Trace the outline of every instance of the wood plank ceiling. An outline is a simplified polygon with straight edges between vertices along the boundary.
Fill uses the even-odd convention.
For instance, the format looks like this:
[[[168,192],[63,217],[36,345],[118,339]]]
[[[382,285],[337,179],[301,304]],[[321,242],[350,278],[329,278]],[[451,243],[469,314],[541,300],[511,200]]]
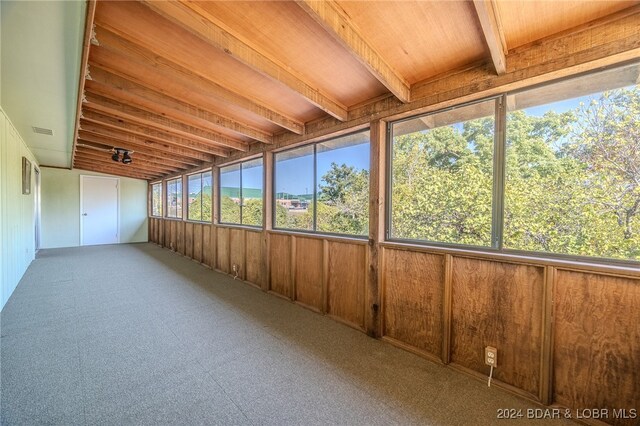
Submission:
[[[89,1],[77,124],[72,163],[74,168],[150,180],[209,164],[217,157],[226,157],[236,151],[248,151],[253,144],[273,144],[274,136],[287,131],[303,135],[306,123],[329,115],[341,121],[349,120],[349,109],[392,93],[401,102],[410,102],[412,85],[465,68],[491,63],[498,74],[504,73],[509,50],[639,4],[630,1],[584,2],[509,1],[485,0],[461,1],[214,1]],[[127,165],[111,160],[113,147],[132,151],[133,162]]]

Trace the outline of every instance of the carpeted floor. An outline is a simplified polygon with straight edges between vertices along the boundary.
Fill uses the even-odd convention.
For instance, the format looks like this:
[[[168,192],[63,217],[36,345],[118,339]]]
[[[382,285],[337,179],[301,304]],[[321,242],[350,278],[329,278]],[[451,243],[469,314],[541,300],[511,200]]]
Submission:
[[[498,408],[523,409],[525,418],[512,423],[542,425],[549,421],[525,419],[527,408],[538,408],[505,392],[381,342],[317,314],[205,268],[188,259],[151,244],[140,244],[47,250],[40,252],[3,310],[1,318],[1,408],[3,425],[44,423],[51,424],[320,424],[369,425],[410,424],[453,425],[510,423],[496,418]]]

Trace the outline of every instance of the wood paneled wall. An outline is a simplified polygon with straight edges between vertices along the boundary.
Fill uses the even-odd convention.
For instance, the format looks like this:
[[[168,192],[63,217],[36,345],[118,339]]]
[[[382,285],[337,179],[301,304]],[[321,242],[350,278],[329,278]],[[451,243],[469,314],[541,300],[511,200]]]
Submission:
[[[378,247],[380,294],[379,302],[380,328],[375,333],[391,343],[484,380],[489,372],[484,362],[484,348],[489,345],[498,348],[498,364],[494,372],[494,384],[529,399],[545,404],[577,409],[594,408],[637,410],[640,404],[640,272],[629,269],[601,268],[592,265],[513,256],[481,254],[381,242]],[[319,313],[324,314],[364,332],[373,309],[367,286],[370,278],[372,244],[366,240],[291,233],[150,218],[150,237],[152,241],[214,269],[232,275],[235,264],[239,279]],[[637,424],[638,419],[615,419],[611,413],[607,422],[624,425]]]

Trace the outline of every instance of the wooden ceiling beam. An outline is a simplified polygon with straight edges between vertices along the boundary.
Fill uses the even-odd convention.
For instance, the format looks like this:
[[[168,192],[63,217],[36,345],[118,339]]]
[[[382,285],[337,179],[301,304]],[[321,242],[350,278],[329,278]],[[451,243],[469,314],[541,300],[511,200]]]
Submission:
[[[75,169],[80,169],[102,173],[119,176],[127,177],[144,180],[151,180],[159,178],[162,175],[142,173],[132,170],[116,168],[99,163],[95,163],[84,159],[75,159],[73,167]]]
[[[150,88],[168,96],[189,99],[199,105],[211,104],[208,98],[215,98],[241,108],[294,133],[299,134],[304,134],[304,123],[284,113],[275,110],[267,106],[257,99],[236,93],[213,81],[211,77],[196,73],[191,69],[175,63],[163,57],[151,47],[140,46],[123,38],[104,28],[97,26],[96,31],[100,46],[94,46],[91,51],[90,64],[94,64],[124,78]],[[143,58],[145,62],[132,59],[134,58]]]
[[[297,0],[297,4],[329,34],[348,51],[381,83],[403,103],[410,102],[410,84],[396,71],[388,64],[380,54],[373,49],[354,24],[335,1],[331,0],[320,1],[312,0]]]
[[[145,138],[185,148],[195,152],[199,152],[202,154],[192,157],[200,160],[205,161],[212,155],[223,157],[229,156],[229,151],[219,147],[205,144],[182,137],[178,137],[171,133],[162,132],[155,129],[119,118],[106,114],[87,109],[83,112],[83,119],[86,121],[101,124],[106,127],[119,130]]]
[[[82,147],[78,143],[76,155],[84,158],[90,160],[110,162],[110,164],[115,167],[124,167],[133,169],[142,172],[166,174],[170,174],[179,170],[180,169],[162,167],[146,162],[136,157],[135,153],[131,155],[132,163],[126,164],[120,162],[116,163],[111,158],[111,154],[105,152],[101,152]]]
[[[79,133],[80,138],[92,142],[105,144],[111,146],[115,143],[119,144],[118,146],[130,147],[147,152],[149,155],[170,156],[180,162],[189,165],[197,167],[204,162],[209,162],[213,160],[214,156],[205,154],[178,146],[173,144],[150,139],[115,128],[115,126],[104,126],[99,122],[93,122],[83,119],[81,122],[81,129]]]
[[[485,41],[489,49],[493,65],[498,75],[502,75],[506,73],[506,55],[507,51],[505,38],[500,24],[496,7],[497,7],[495,0],[473,0],[473,4],[480,22]]]
[[[239,135],[248,137],[257,141],[269,144],[273,142],[273,135],[267,132],[252,127],[227,117],[204,110],[137,85],[117,76],[92,68],[92,79],[85,83],[86,92],[96,94],[117,102],[130,105],[148,112],[157,114],[205,130],[218,131],[222,129],[229,130]]]
[[[86,93],[86,100],[83,104],[84,108],[91,110],[117,118],[158,130],[159,131],[199,142],[205,145],[211,145],[215,147],[224,147],[242,151],[248,151],[249,146],[246,142],[229,138],[219,133],[206,130],[187,125],[178,121],[169,119],[160,115],[151,113],[98,96]]]
[[[343,121],[348,119],[347,107],[315,87],[301,76],[295,74],[291,67],[286,66],[274,58],[241,40],[218,24],[216,17],[196,3],[190,3],[142,0],[150,9],[186,30],[254,70],[288,87],[316,106],[337,119]],[[174,52],[165,52],[168,58]]]
[[[188,162],[181,161],[175,157],[166,155],[159,154],[142,145],[131,144],[123,141],[112,138],[103,138],[81,130],[78,137],[78,146],[82,145],[89,148],[104,152],[110,151],[115,147],[123,147],[131,150],[135,152],[137,157],[158,164],[181,169],[188,169],[194,166],[199,166],[192,160]]]

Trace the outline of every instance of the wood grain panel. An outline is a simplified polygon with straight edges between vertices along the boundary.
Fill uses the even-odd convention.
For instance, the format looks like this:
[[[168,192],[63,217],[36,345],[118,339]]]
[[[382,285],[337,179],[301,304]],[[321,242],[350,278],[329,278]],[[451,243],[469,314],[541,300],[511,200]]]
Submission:
[[[158,242],[161,246],[165,246],[165,235],[164,237],[165,231],[165,226],[164,222],[166,222],[162,219],[158,219]]]
[[[210,225],[202,225],[202,263],[210,267],[214,266],[213,265],[212,258],[212,245],[211,236],[213,227]]]
[[[176,237],[177,243],[176,248],[177,246],[177,250],[180,254],[185,255],[185,250],[186,246],[185,241],[185,229],[184,225],[185,223],[181,221],[177,222],[176,223],[176,227],[177,233]]]
[[[245,251],[245,280],[257,285],[258,286],[262,286],[264,277],[263,265],[264,265],[263,259],[262,238],[262,232],[246,231],[245,242],[246,246]]]
[[[443,332],[444,260],[444,256],[440,255],[397,250],[384,250],[383,279],[384,283],[383,294],[383,309],[384,322],[383,335],[394,339],[441,358]]]
[[[555,326],[553,348],[553,388],[554,402],[571,408],[607,408],[611,414],[613,409],[640,409],[640,280],[558,270],[555,288],[554,305]],[[638,425],[638,419],[616,420],[610,417],[608,421],[617,424]]]
[[[323,294],[322,290],[323,272],[323,241],[319,239],[301,238],[297,238],[295,260],[296,264],[295,273],[295,283],[296,281],[294,300],[315,309],[321,311],[323,306],[322,299]]]
[[[245,256],[244,237],[246,231],[242,229],[230,229],[230,254],[229,252],[230,260],[229,259],[230,264],[231,274],[235,274],[232,267],[235,263],[238,269],[238,278],[244,280],[245,275],[244,260]]]
[[[327,295],[328,299],[328,314],[335,317],[360,329],[364,328],[365,288],[366,264],[366,246],[331,241],[329,245],[329,263]]]
[[[173,220],[171,221],[170,222],[170,235],[171,239],[170,242],[170,246],[171,250],[177,251],[178,249],[178,222]]]
[[[489,345],[498,349],[498,363],[494,373],[494,379],[528,392],[533,398],[537,398],[540,384],[540,362],[541,358],[544,274],[543,267],[522,265],[454,257],[452,271],[451,362],[482,374],[489,374],[488,368],[484,363],[484,348]]]
[[[193,250],[194,228],[194,224],[186,222],[184,225],[185,230],[184,235],[185,243],[184,252],[185,256],[190,257],[188,258],[193,258]]]
[[[271,281],[270,286],[270,290],[287,297],[291,297],[290,291],[291,289],[291,265],[290,263],[291,255],[290,236],[275,234],[270,234],[270,275]]]
[[[217,269],[218,269],[226,273],[230,273],[229,250],[229,229],[220,227],[217,228],[216,249],[217,260],[216,261]]]
[[[197,261],[202,263],[203,259],[203,224],[194,224],[193,239],[193,259]]]

